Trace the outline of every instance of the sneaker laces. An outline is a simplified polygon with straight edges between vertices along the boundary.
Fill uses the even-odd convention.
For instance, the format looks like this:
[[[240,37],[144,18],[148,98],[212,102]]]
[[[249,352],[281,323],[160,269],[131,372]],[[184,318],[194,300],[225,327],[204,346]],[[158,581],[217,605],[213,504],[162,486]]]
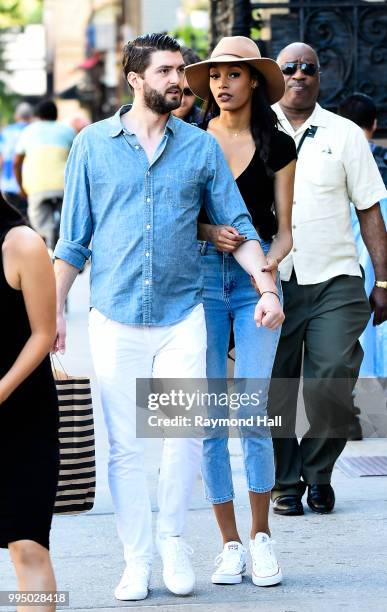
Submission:
[[[252,543],[252,557],[254,565],[258,567],[272,568],[276,568],[278,564],[273,548],[275,541],[268,538],[266,540],[256,541],[254,540]]]
[[[164,544],[163,562],[173,567],[174,573],[183,573],[188,570],[192,570],[189,558],[194,552],[192,548],[180,537],[169,537]]]
[[[227,573],[237,573],[240,571],[241,557],[240,550],[236,549],[226,549],[215,558],[215,564],[219,569],[221,565],[222,572]]]

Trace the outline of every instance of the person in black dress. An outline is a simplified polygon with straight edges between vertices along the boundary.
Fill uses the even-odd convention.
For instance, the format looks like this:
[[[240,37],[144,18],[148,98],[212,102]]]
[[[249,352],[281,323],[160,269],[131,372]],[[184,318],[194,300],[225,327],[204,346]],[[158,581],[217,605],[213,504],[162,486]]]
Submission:
[[[56,591],[56,585],[49,554],[49,535],[57,487],[59,463],[58,412],[57,396],[50,363],[49,352],[54,343],[56,332],[55,283],[52,264],[43,241],[25,222],[18,212],[0,197],[0,445],[0,547],[8,548],[15,568],[19,589],[25,591]],[[36,606],[35,610],[55,611],[55,604]]]
[[[294,140],[277,129],[277,118],[270,105],[282,98],[284,90],[284,78],[276,63],[268,58],[261,58],[257,45],[245,36],[224,37],[213,51],[210,59],[187,67],[186,76],[189,86],[196,95],[207,101],[203,125],[218,141],[229,164],[258,233],[267,264],[262,270],[272,275],[276,283],[276,295],[263,291],[266,300],[282,300],[281,284],[277,272],[278,264],[292,248],[291,214],[296,157]],[[265,420],[269,384],[281,328],[255,324],[253,318],[257,295],[249,277],[231,255],[244,239],[233,226],[212,226],[203,209],[199,217],[199,247],[202,254],[202,268],[204,280],[204,304],[208,337],[207,360],[207,377],[223,381],[227,378],[227,356],[230,334],[233,329],[235,341],[235,378],[243,379],[243,391],[260,392],[259,406],[253,403],[238,411],[239,417],[261,417]],[[256,586],[268,586],[280,583],[282,574],[273,549],[268,522],[270,492],[274,484],[274,455],[270,431],[242,425],[239,429],[252,514],[250,545],[253,569],[252,580]],[[223,540],[223,551],[216,559],[217,568],[212,577],[212,582],[218,584],[240,583],[245,572],[247,551],[242,545],[236,524],[233,501],[234,499],[227,429],[205,439],[203,447],[203,474],[207,497],[212,503]]]

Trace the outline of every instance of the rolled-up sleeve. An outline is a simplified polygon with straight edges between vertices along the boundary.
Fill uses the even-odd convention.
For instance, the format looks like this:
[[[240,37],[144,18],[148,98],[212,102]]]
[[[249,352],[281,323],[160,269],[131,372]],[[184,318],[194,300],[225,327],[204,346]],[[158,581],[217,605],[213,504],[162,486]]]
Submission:
[[[205,192],[205,199],[204,206],[211,223],[217,225],[229,225],[237,229],[240,235],[246,236],[247,240],[259,240],[258,235],[252,223],[251,217],[247,209],[220,147],[216,141],[211,135],[207,134],[209,138],[208,155],[207,162],[209,170],[209,174]]]
[[[87,158],[87,152],[85,147],[83,134],[80,134],[74,141],[66,166],[64,197],[61,218],[60,237],[54,252],[54,257],[65,261],[79,269],[83,268],[86,261],[92,253],[89,247],[92,236],[92,221],[90,205],[90,191]]]

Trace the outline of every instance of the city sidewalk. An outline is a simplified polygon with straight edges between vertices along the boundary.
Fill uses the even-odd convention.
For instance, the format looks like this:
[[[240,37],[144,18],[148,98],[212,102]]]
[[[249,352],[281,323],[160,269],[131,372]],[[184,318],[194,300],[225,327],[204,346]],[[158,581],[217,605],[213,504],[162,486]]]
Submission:
[[[121,546],[116,533],[107,481],[107,442],[99,401],[94,397],[97,457],[97,495],[93,511],[84,515],[53,518],[51,549],[59,590],[70,591],[70,607],[62,609],[84,612],[93,610],[105,612],[118,608],[125,610],[153,610],[157,608],[165,612],[258,610],[262,612],[311,612],[347,610],[353,612],[385,612],[387,597],[387,477],[371,477],[349,478],[335,468],[333,482],[338,500],[333,514],[325,516],[315,515],[307,509],[304,517],[285,517],[271,516],[271,527],[284,577],[283,584],[269,588],[260,588],[253,585],[248,573],[242,584],[231,586],[214,586],[210,581],[215,556],[221,551],[221,543],[210,506],[203,498],[202,485],[198,479],[188,518],[187,539],[194,549],[193,563],[197,577],[197,587],[193,596],[181,598],[171,595],[163,586],[160,560],[156,555],[149,598],[142,602],[119,602],[114,599],[113,592],[124,568]],[[69,373],[93,376],[87,338],[87,272],[78,278],[69,300],[68,350],[62,362]],[[232,440],[231,444],[238,523],[244,543],[248,545],[249,523],[248,497],[244,479],[242,459],[238,440]],[[387,440],[368,439],[364,441],[348,443],[343,456],[373,455],[387,455]],[[162,441],[153,439],[149,443],[147,462],[153,507],[156,507],[156,484]],[[0,590],[14,590],[16,585],[7,551],[0,551]],[[0,611],[13,609],[0,606]]]

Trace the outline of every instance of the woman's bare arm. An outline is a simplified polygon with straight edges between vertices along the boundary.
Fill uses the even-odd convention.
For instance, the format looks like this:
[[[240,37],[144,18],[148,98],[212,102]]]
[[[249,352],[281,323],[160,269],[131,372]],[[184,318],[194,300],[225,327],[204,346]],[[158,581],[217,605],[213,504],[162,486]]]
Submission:
[[[4,242],[3,253],[4,270],[7,281],[15,289],[20,289],[23,295],[31,330],[31,334],[10,370],[0,380],[0,403],[6,400],[13,392],[38,366],[49,352],[55,339],[56,327],[56,313],[55,280],[52,264],[43,240],[33,231],[26,227],[18,227],[10,230]]]
[[[293,245],[291,224],[292,222],[292,211],[294,188],[294,181],[296,162],[295,160],[274,174],[274,194],[276,214],[278,225],[278,231],[275,237],[267,255],[268,265],[263,268],[268,271],[276,270],[279,264],[290,251]]]

